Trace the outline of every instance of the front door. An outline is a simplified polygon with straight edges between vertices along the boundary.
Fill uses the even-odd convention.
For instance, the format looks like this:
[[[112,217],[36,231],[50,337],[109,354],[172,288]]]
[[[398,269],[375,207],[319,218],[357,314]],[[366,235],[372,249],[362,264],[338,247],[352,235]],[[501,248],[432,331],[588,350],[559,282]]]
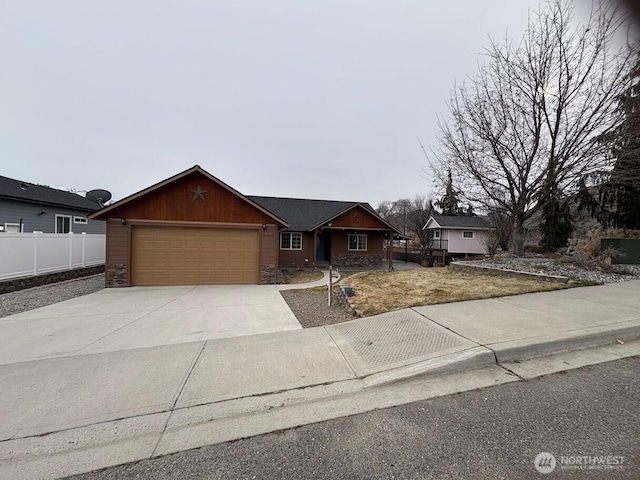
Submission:
[[[316,255],[316,261],[325,261],[329,262],[331,257],[331,236],[330,231],[324,230],[318,234],[318,239]]]

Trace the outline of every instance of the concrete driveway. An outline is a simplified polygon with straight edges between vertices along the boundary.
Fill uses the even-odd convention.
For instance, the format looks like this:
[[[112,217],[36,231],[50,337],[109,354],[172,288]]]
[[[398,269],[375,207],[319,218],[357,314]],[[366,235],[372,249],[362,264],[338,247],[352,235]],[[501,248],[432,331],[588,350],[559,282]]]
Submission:
[[[0,365],[62,356],[91,354],[258,334],[300,329],[299,323],[275,286],[266,285],[232,286],[135,287],[123,289],[106,289],[99,292],[0,319]]]

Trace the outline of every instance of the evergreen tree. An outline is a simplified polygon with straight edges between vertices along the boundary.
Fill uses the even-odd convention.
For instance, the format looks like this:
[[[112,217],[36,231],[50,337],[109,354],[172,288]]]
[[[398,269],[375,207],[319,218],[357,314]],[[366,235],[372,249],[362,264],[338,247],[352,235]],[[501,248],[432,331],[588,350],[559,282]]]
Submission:
[[[451,170],[449,168],[448,173],[448,178],[444,196],[434,204],[441,210],[441,214],[447,216],[458,216],[465,215],[465,212],[459,207],[459,192],[454,188],[453,183]]]
[[[471,217],[477,216],[471,204],[468,204],[466,211],[466,216]]]
[[[567,245],[567,242],[573,232],[573,227],[568,199],[563,200],[559,200],[558,197],[554,197],[543,207],[542,216],[542,220],[540,227],[542,238],[539,245],[546,251],[552,252]]]
[[[630,73],[631,80],[629,88],[618,98],[619,109],[624,113],[624,120],[612,133],[600,139],[610,145],[610,152],[614,161],[612,169],[608,172],[600,173],[600,186],[597,199],[586,193],[586,188],[582,189],[580,208],[590,208],[592,215],[606,228],[640,229],[640,55]]]

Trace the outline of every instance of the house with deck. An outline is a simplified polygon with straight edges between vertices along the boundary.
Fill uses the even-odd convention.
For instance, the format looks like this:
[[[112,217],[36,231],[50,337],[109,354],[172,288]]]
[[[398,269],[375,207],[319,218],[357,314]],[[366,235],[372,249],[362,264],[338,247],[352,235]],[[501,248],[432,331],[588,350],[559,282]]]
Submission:
[[[493,229],[486,217],[478,216],[454,216],[432,215],[422,229],[430,232],[427,250],[427,256],[439,263],[447,263],[448,258],[470,255],[484,254],[488,252],[486,245],[488,233]]]

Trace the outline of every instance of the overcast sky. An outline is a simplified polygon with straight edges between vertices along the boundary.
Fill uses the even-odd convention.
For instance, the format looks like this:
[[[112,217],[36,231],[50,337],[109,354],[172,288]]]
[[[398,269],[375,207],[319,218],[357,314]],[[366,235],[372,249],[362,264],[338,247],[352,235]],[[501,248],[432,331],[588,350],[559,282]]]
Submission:
[[[377,206],[380,201],[429,193],[434,186],[421,169],[427,165],[416,136],[427,146],[435,142],[437,114],[446,113],[445,101],[454,82],[473,72],[488,37],[521,36],[529,9],[538,7],[538,0],[405,0],[177,1],[0,0],[0,174],[29,182],[80,189],[107,188],[117,200],[197,164],[244,194],[363,201]]]

